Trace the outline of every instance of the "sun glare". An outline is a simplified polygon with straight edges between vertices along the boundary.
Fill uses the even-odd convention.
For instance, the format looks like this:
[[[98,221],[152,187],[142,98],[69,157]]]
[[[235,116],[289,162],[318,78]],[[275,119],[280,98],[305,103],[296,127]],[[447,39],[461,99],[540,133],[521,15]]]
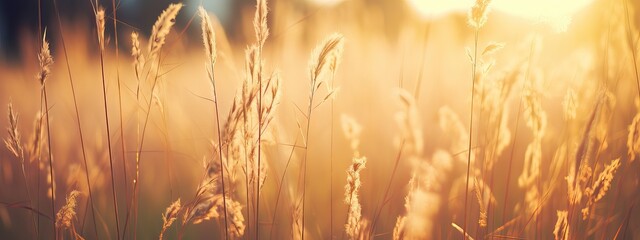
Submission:
[[[499,11],[514,16],[519,17],[536,22],[544,22],[559,30],[565,30],[571,20],[572,15],[592,2],[594,0],[564,0],[560,1],[556,0],[494,0],[491,4],[493,11]],[[447,1],[441,0],[408,0],[410,5],[422,16],[426,18],[432,18],[441,16],[456,12],[462,12],[466,11],[474,4],[474,0],[451,0]]]
[[[452,0],[448,1],[436,0],[408,0],[410,5],[422,16],[426,18],[438,17],[449,14],[455,12],[463,11],[473,4],[473,0]]]
[[[315,5],[326,6],[333,6],[338,4],[344,1],[345,0],[307,0],[311,3]]]
[[[220,239],[349,240],[478,239],[493,238],[516,239],[640,239],[640,173],[640,139],[639,71],[640,0],[91,0],[53,0],[54,4],[39,4],[42,0],[0,0],[0,240],[133,239]]]

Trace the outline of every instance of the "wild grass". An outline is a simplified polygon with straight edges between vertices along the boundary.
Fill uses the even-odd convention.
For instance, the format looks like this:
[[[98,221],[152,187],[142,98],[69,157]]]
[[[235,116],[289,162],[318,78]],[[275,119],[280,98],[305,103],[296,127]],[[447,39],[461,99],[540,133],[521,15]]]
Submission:
[[[471,79],[471,100],[470,109],[469,132],[469,139],[467,151],[467,170],[465,190],[464,217],[463,215],[463,236],[466,236],[467,226],[467,213],[469,185],[471,165],[473,131],[474,121],[475,88],[477,79],[478,55],[479,33],[482,26],[486,23],[489,7],[491,0],[477,0],[469,13],[469,24],[474,30],[474,42],[472,62]]]
[[[43,35],[42,47],[38,56],[39,60],[40,67],[40,71],[37,77],[40,83],[44,98],[44,108],[49,109],[48,96],[46,85],[47,80],[51,72],[50,67],[53,63],[53,59],[50,52],[49,45],[46,39],[46,32],[44,36]],[[49,112],[48,110],[45,112],[47,131],[47,138],[48,148],[49,175],[48,182],[50,186],[48,188],[48,196],[51,200],[51,213],[52,224],[54,227],[54,237],[58,235],[57,229],[55,226],[55,221],[53,217],[55,210],[55,193],[56,195],[55,186],[53,160],[51,134]]]
[[[0,158],[0,199],[0,235],[10,238],[47,239],[399,239],[634,239],[640,236],[638,225],[640,130],[637,63],[638,22],[634,20],[640,6],[633,1],[596,1],[576,13],[566,32],[505,14],[500,2],[479,0],[457,12],[423,18],[399,1],[339,1],[334,5],[318,5],[313,1],[290,2],[258,0],[241,6],[232,22],[221,21],[203,6],[176,2],[157,12],[154,25],[123,22],[121,6],[114,0],[106,10],[91,0],[91,21],[84,32],[74,32],[53,0],[55,25],[44,20],[40,31],[31,33],[38,48],[24,44],[26,60],[19,66],[0,61],[0,70],[8,76],[0,84],[8,112],[1,126],[7,129]],[[27,126],[25,116],[34,116],[33,126]],[[131,50],[120,59],[120,47]],[[29,81],[19,81],[26,71]]]
[[[305,153],[304,157],[302,161],[303,167],[302,180],[303,178],[301,204],[302,211],[300,231],[301,239],[304,239],[305,231],[305,209],[307,182],[307,167],[311,121],[313,111],[323,103],[331,98],[336,93],[335,89],[327,89],[326,95],[317,103],[314,101],[318,92],[323,84],[327,87],[327,85],[322,77],[329,70],[334,70],[343,48],[343,37],[338,34],[333,34],[326,39],[313,50],[309,63],[309,77],[310,81],[309,88],[309,97],[306,114],[303,112],[303,117],[307,120],[303,137],[304,137],[305,141],[304,147]]]
[[[208,14],[204,8],[200,7],[198,11],[202,21],[201,27],[202,31],[202,37],[208,62],[208,69],[207,69],[209,77],[213,90],[213,99],[215,107],[215,111],[216,127],[218,139],[217,149],[220,165],[223,166],[223,160],[221,139],[220,120],[218,102],[219,102],[216,87],[214,75],[214,66],[216,61],[217,55],[216,49],[215,34]],[[225,194],[226,194],[223,168],[221,167],[220,170],[220,175],[222,188],[223,208],[224,212],[225,234],[225,238],[228,238],[227,207]],[[159,238],[162,239],[162,234]]]
[[[96,22],[97,30],[98,42],[100,50],[100,60],[101,72],[102,86],[103,102],[105,117],[105,121],[107,141],[107,154],[109,159],[109,163],[111,179],[111,186],[116,229],[116,235],[117,239],[120,239],[120,229],[117,199],[117,194],[116,190],[114,166],[113,164],[112,147],[110,124],[108,106],[108,102],[106,90],[106,85],[104,65],[104,51],[105,39],[104,35],[105,27],[105,14],[104,10],[98,6],[95,13]]]

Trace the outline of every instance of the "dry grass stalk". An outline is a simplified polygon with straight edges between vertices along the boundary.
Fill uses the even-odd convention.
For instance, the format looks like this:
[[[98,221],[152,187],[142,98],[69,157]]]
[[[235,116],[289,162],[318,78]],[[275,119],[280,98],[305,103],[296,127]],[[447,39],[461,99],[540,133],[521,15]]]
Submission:
[[[360,175],[360,171],[365,168],[366,162],[367,161],[366,157],[362,157],[354,156],[352,160],[353,162],[349,167],[347,171],[347,183],[345,186],[345,201],[349,207],[348,212],[347,223],[345,224],[345,228],[346,232],[350,239],[358,239],[358,235],[362,232],[360,224],[362,218],[360,201],[359,200],[359,192],[361,185]]]
[[[481,56],[487,56],[492,55],[501,50],[505,47],[505,45],[504,43],[492,42],[485,47],[481,54]]]
[[[14,111],[12,101],[8,105],[8,114],[9,126],[7,129],[8,135],[9,133],[9,138],[4,140],[5,145],[10,152],[17,158],[20,160],[23,169],[24,169],[25,159],[24,152],[21,141],[21,136],[18,130],[18,116]]]
[[[267,24],[267,16],[268,12],[266,0],[256,0],[256,9],[254,17],[253,24],[258,45],[255,60],[257,60],[257,67],[251,73],[258,86],[258,99],[256,105],[258,109],[257,115],[258,121],[257,144],[257,166],[252,168],[252,179],[257,179],[258,183],[255,195],[257,195],[255,206],[256,210],[255,218],[256,238],[259,236],[260,192],[263,183],[266,178],[266,164],[262,164],[262,135],[264,130],[269,123],[264,120],[271,117],[268,115],[271,110],[264,107],[269,105],[264,102],[265,93],[263,92],[264,86],[263,87],[264,81],[263,65],[262,58],[264,45],[269,34],[269,30]],[[277,90],[271,93],[272,100],[271,103],[273,104],[276,97]],[[276,77],[276,84],[279,84],[279,74]],[[257,172],[257,176],[253,176],[253,172]],[[249,183],[247,183],[247,188],[249,187]],[[255,150],[250,150],[253,153]],[[251,154],[253,156],[256,154]]]
[[[45,33],[43,37],[42,46],[38,55],[40,71],[38,73],[36,77],[39,81],[42,87],[43,86],[44,86],[46,81],[48,78],[51,72],[50,68],[53,63],[53,59],[49,48],[49,44],[46,40],[46,30]]]
[[[480,213],[478,223],[480,227],[487,227],[487,207],[484,203],[483,198],[483,189],[481,188],[477,178],[476,178],[474,182],[474,190],[478,204],[480,209]]]
[[[125,220],[125,228],[126,228],[132,211],[135,212],[137,208],[137,202],[136,198],[139,178],[140,176],[140,159],[141,153],[140,149],[142,148],[141,137],[141,129],[140,112],[140,108],[136,108],[136,149],[138,149],[135,154],[135,176],[132,181],[133,185],[133,193],[131,197],[131,203],[133,203],[133,207],[131,209],[127,209],[127,216]],[[136,104],[140,104],[141,92],[141,86],[142,82],[141,79],[143,72],[145,63],[145,59],[140,47],[139,36],[135,31],[131,33],[132,48],[131,53],[132,53],[134,70],[136,78],[136,90],[135,94],[136,100]],[[135,218],[134,223],[135,225]]]
[[[363,237],[362,234],[369,231],[363,231],[363,227],[361,225],[363,222],[359,197],[359,193],[361,186],[360,173],[365,167],[367,159],[366,157],[360,155],[358,148],[361,129],[358,123],[350,117],[342,114],[342,124],[345,137],[350,141],[353,152],[352,163],[347,170],[347,183],[345,186],[345,202],[348,206],[347,222],[345,225],[345,229],[347,234],[350,239],[359,239]]]
[[[260,46],[252,45],[246,51],[245,57],[246,65],[246,77],[241,89],[236,95],[223,129],[222,147],[228,150],[224,152],[225,164],[225,168],[229,173],[229,177],[232,181],[236,181],[236,173],[239,168],[242,159],[248,159],[252,164],[247,169],[251,178],[248,182],[256,180],[258,171],[266,172],[266,166],[257,166],[254,160],[258,153],[257,148],[258,144],[255,140],[257,135],[262,133],[268,129],[267,127],[272,120],[280,100],[281,92],[281,78],[279,72],[274,72],[270,75],[265,76],[261,69],[264,63],[259,57]],[[259,125],[261,132],[257,134],[255,132]],[[260,179],[264,179],[265,176],[260,175]],[[258,108],[258,102],[261,102]]]
[[[195,199],[194,199],[184,207],[185,211],[183,222],[183,226],[189,222],[196,224],[208,219],[219,216],[214,206],[217,198],[221,200],[221,189],[220,166],[217,161],[211,161],[204,158],[203,163],[205,171],[203,179],[197,189]]]
[[[576,118],[576,115],[578,104],[577,96],[574,90],[570,88],[571,89],[568,89],[564,99],[562,103],[563,107],[564,118],[568,121]]]
[[[323,74],[326,73],[326,69],[330,67],[335,70],[338,60],[342,54],[343,49],[344,45],[344,38],[341,34],[334,33],[328,37],[320,44],[316,47],[312,53],[309,64],[310,74],[310,78],[312,81],[312,91],[317,90],[323,82],[321,79]]]
[[[476,83],[482,77],[477,73],[486,74],[491,65],[484,70],[486,71],[478,71],[478,64],[479,66],[478,58],[479,30],[485,23],[487,19],[487,16],[490,0],[476,0],[475,4],[468,13],[468,24],[474,28],[474,41],[473,56],[471,55],[471,51],[468,51],[468,55],[471,60],[471,64],[472,68],[471,73],[471,100],[469,114],[470,112],[469,127],[469,140],[467,146],[467,168],[465,182],[465,188],[463,223],[463,235],[466,235],[467,223],[467,209],[468,203],[469,181],[471,176],[472,144],[474,130],[473,132],[474,120],[474,111]]]
[[[186,223],[198,224],[211,219],[217,219],[221,217],[223,213],[223,204],[226,202],[230,221],[228,226],[229,237],[233,239],[239,239],[244,235],[246,226],[244,224],[244,218],[242,212],[242,205],[238,202],[228,198],[224,202],[221,194],[214,195],[202,198],[198,204],[190,207],[184,215],[183,225],[188,224]]]
[[[33,130],[32,135],[31,135],[28,147],[29,155],[29,162],[33,162],[39,158],[41,154],[43,138],[45,137],[43,135],[44,133],[42,129],[43,124],[42,119],[42,115],[39,111],[34,119]]]
[[[115,180],[115,176],[113,164],[113,157],[110,126],[106,85],[105,71],[104,48],[104,44],[105,16],[104,9],[98,6],[98,10],[95,12],[98,41],[100,46],[100,63],[102,86],[102,93],[104,112],[105,116],[105,120],[107,143],[107,155],[108,155],[111,179],[111,186],[113,203],[113,207],[115,218],[116,227],[117,239],[120,239],[120,233],[119,218],[117,200],[117,194]]]
[[[481,152],[483,153],[485,158],[483,170],[487,171],[492,169],[496,156],[498,156],[510,141],[510,133],[506,125],[507,121],[505,118],[509,115],[506,113],[506,108],[495,103],[491,103],[488,112],[487,123],[486,127],[489,129],[498,129],[498,131],[487,132],[485,137],[486,145]],[[468,140],[468,133],[459,119],[456,113],[448,107],[442,107],[439,111],[439,121],[441,129],[453,136],[450,151],[456,153],[466,148]],[[475,179],[474,184],[474,189],[475,195],[479,208],[479,217],[478,222],[481,227],[486,227],[488,220],[488,213],[490,204],[496,202],[492,192],[488,184],[481,180],[480,171],[476,169],[473,174]],[[508,95],[509,87],[504,85],[492,90],[495,96],[490,96],[488,102],[496,102],[504,103]],[[464,155],[459,155],[455,158],[465,165],[467,160]],[[471,164],[475,163],[475,154],[472,153]],[[465,179],[460,178],[455,180],[458,183]],[[453,191],[464,192],[466,189],[456,190]],[[465,187],[460,185],[453,185],[456,186]]]
[[[365,240],[372,239],[371,233],[372,229],[371,228],[371,224],[369,220],[365,218],[362,218],[358,224],[359,226],[359,231],[356,235],[356,237],[355,239],[361,240]]]
[[[450,152],[456,153],[464,151],[467,147],[467,144],[469,140],[469,134],[459,117],[451,108],[445,106],[440,108],[438,112],[439,120],[439,125],[442,131],[447,133],[447,135],[451,136],[451,143],[449,148]],[[462,155],[455,157],[463,163],[466,164],[466,158]],[[472,165],[475,161],[475,157],[471,159]],[[475,156],[473,153],[471,157]]]
[[[600,101],[598,101],[592,110],[586,123],[585,124],[585,128],[582,134],[582,137],[577,149],[573,168],[576,171],[573,171],[574,175],[574,179],[578,178],[578,175],[583,165],[583,163],[587,162],[593,143],[591,134],[593,129],[596,124],[597,115],[601,107]]]
[[[458,225],[454,223],[451,223],[452,227],[462,234],[466,238],[464,239],[470,240],[474,240],[474,238],[469,235],[466,230],[461,227]]]
[[[413,182],[409,184],[410,191],[405,199],[406,219],[404,235],[411,239],[421,239],[433,237],[434,229],[436,223],[434,220],[439,212],[442,205],[442,186],[453,166],[452,156],[447,151],[437,150],[428,161],[423,160],[419,166],[414,169]]]
[[[335,69],[337,63],[335,58],[339,58],[342,53],[344,42],[344,37],[339,34],[333,34],[328,37],[320,44],[316,46],[312,53],[309,61],[310,81],[310,88],[308,105],[306,114],[305,116],[307,120],[306,129],[304,136],[305,138],[305,152],[303,160],[302,159],[303,169],[302,178],[303,182],[302,186],[303,190],[302,195],[302,217],[300,231],[301,229],[301,238],[304,239],[305,219],[306,179],[308,152],[309,132],[311,124],[312,111],[328,99],[332,97],[336,92],[334,89],[328,89],[328,92],[320,103],[315,104],[314,101],[318,90],[324,82],[321,77],[326,71],[328,65]]]
[[[555,240],[569,240],[570,228],[568,220],[568,211],[557,211],[557,219],[553,233],[554,235]]]
[[[196,205],[195,205],[188,209],[187,213],[183,221],[183,225],[188,223],[197,224],[201,223],[207,220],[214,218],[219,218],[220,216],[218,211],[217,206],[223,206],[219,203],[222,199],[222,195],[209,195],[207,196],[201,196],[200,202]]]
[[[502,153],[511,142],[512,138],[511,132],[508,126],[509,109],[505,106],[502,111],[499,117],[496,117],[500,119],[493,119],[498,121],[497,126],[498,131],[494,136],[494,141],[491,142],[495,144],[495,149],[492,157],[490,161],[491,165],[487,166],[487,168],[491,169],[496,161],[497,157],[501,155]]]
[[[398,217],[394,226],[393,234],[392,236],[393,240],[398,240],[405,239],[405,230],[406,216],[400,216],[402,217]]]
[[[242,214],[242,204],[230,198],[229,193],[222,195],[222,189],[221,174],[219,162],[204,159],[205,175],[198,188],[194,199],[183,207],[184,212],[182,226],[183,227],[188,224],[198,224],[211,219],[219,219],[227,211],[229,221],[226,227],[230,238],[236,239],[242,237],[245,232],[244,217]],[[226,220],[226,218],[221,220]]]
[[[227,208],[229,212],[230,223],[231,223],[228,230],[232,239],[241,239],[245,232],[246,227],[244,223],[245,221],[244,217],[242,213],[242,203],[238,202],[231,199],[227,199]]]
[[[74,239],[83,239],[76,231],[74,226],[73,221],[76,217],[77,196],[81,195],[79,191],[73,190],[75,191],[70,192],[66,199],[66,203],[57,213],[55,217],[55,226],[61,236],[56,236],[57,239],[63,239],[62,235],[64,230],[67,230]]]
[[[260,136],[268,129],[267,127],[274,117],[276,108],[280,101],[281,90],[280,85],[281,80],[279,74],[275,72],[269,76],[265,76],[262,69],[263,61],[260,57],[260,46],[252,45],[246,50],[246,77],[241,89],[236,95],[221,134],[222,138],[219,144],[224,171],[229,177],[232,185],[237,179],[237,172],[240,168],[242,159],[246,160],[244,170],[246,175],[247,191],[247,204],[249,196],[257,195],[264,185],[267,175],[268,166],[265,161],[260,163],[259,158],[263,158],[264,154],[259,147],[261,141],[255,136]],[[213,45],[205,40],[205,45]],[[226,206],[234,206],[227,202]],[[248,186],[254,186],[250,191]],[[237,229],[232,229],[237,233]],[[255,129],[259,130],[257,134]]]
[[[229,176],[224,180],[230,180],[229,186],[237,182],[237,175],[243,159],[247,162],[243,168],[246,176],[247,190],[247,203],[249,203],[249,196],[257,195],[264,185],[267,175],[268,164],[264,161],[258,165],[257,156],[264,157],[264,153],[259,150],[259,141],[256,136],[264,133],[275,115],[276,109],[280,101],[281,90],[280,85],[281,79],[277,72],[265,77],[261,69],[263,62],[259,57],[259,46],[253,45],[246,50],[246,77],[241,89],[236,95],[230,110],[227,120],[222,129],[220,144],[217,151],[222,153],[221,157],[224,173]],[[238,230],[229,228],[229,230],[234,230],[236,234]],[[228,202],[225,206],[233,206]],[[250,190],[248,186],[254,186]],[[256,133],[257,128],[260,132]]]
[[[96,13],[96,21],[98,38],[99,46],[101,51],[105,50],[104,49],[105,33],[104,35],[105,27],[105,13],[104,9],[100,7]]]
[[[213,26],[212,25],[210,17],[206,11],[203,7],[198,7],[198,13],[202,20],[201,23],[202,37],[208,61],[211,65],[215,65],[216,60],[217,56],[216,45],[216,38]]]
[[[633,162],[640,151],[640,113],[637,113],[634,117],[632,122],[629,126],[628,129],[629,133],[628,134],[626,146],[627,146],[627,154],[630,162]]]
[[[40,70],[36,77],[40,84],[42,94],[44,97],[44,108],[49,109],[48,98],[48,94],[46,88],[46,82],[50,74],[50,68],[53,63],[53,59],[49,48],[49,44],[46,39],[46,29],[43,35],[42,46],[38,55]],[[56,186],[54,178],[53,155],[51,133],[50,127],[51,127],[49,115],[48,109],[45,114],[47,123],[47,138],[49,156],[48,157],[49,167],[47,182],[49,184],[48,195],[51,199],[51,206],[52,216],[55,215],[55,193]],[[55,223],[55,219],[51,218],[54,233],[57,237],[58,232]]]
[[[18,115],[14,112],[11,100],[8,105],[8,114],[9,126],[7,130],[9,137],[8,139],[4,139],[5,144],[7,148],[20,162],[22,176],[24,180],[26,193],[27,193],[27,200],[29,204],[29,207],[32,207],[32,201],[28,178],[25,163],[26,165],[26,158],[24,153],[24,149],[22,145],[21,138],[18,128]],[[37,231],[36,222],[35,217],[33,223],[34,230]],[[40,135],[37,128],[34,132],[34,134]],[[34,146],[35,151],[39,151]],[[31,155],[33,160],[35,155]],[[36,216],[34,216],[32,212],[32,217]]]
[[[585,189],[590,177],[591,177],[592,171],[591,167],[583,165],[579,170],[576,171],[572,165],[569,175],[566,177],[568,185],[568,192],[569,202],[572,204],[576,204],[580,203],[585,193],[584,192]],[[574,174],[577,171],[579,173]]]
[[[170,4],[168,8],[163,11],[158,18],[153,26],[152,31],[149,42],[148,49],[148,53],[149,59],[153,59],[165,43],[165,40],[175,22],[176,17],[183,5],[181,2],[176,4]]]
[[[439,211],[439,207],[441,203],[440,193],[442,183],[446,178],[446,173],[452,169],[452,157],[449,153],[440,150],[435,152],[430,160],[423,159],[422,152],[422,133],[415,99],[407,91],[401,91],[399,95],[399,99],[403,108],[395,117],[402,130],[403,137],[407,151],[408,158],[410,159],[413,171],[409,183],[409,189],[405,201],[405,207],[406,211],[405,215],[398,218],[394,229],[394,239],[427,239],[432,237],[435,222],[433,220]]]
[[[66,200],[66,204],[57,212],[56,217],[56,226],[60,229],[67,229],[71,227],[73,219],[76,217],[76,213],[75,209],[77,205],[77,198],[81,192],[74,190],[67,196]]]
[[[608,165],[605,168],[600,174],[597,180],[593,184],[593,185],[585,190],[585,193],[588,198],[586,207],[582,209],[583,219],[587,219],[589,215],[593,209],[593,205],[604,197],[610,188],[611,184],[616,172],[620,166],[620,159],[615,159]]]
[[[136,76],[138,83],[139,84],[140,78],[144,67],[145,61],[144,55],[141,50],[140,45],[139,38],[139,34],[136,32],[132,32],[131,35],[132,44],[132,48],[131,53],[134,60],[134,68]],[[138,88],[139,90],[139,85],[138,86],[137,90]]]
[[[487,17],[489,10],[489,6],[491,2],[491,0],[476,0],[474,5],[471,9],[468,15],[468,22],[470,26],[477,29],[481,28],[486,22],[487,21]]]
[[[262,48],[269,34],[269,29],[267,25],[267,16],[268,12],[267,5],[267,0],[256,0],[256,11],[254,17],[253,24],[258,44]]]
[[[612,92],[607,90],[608,91],[604,91],[604,94],[601,100],[601,107],[597,117],[596,125],[593,132],[594,136],[594,139],[599,146],[593,149],[595,151],[600,151],[607,150],[609,146],[608,141],[610,140],[607,136],[609,132],[609,124],[614,113],[617,102],[616,96]],[[595,152],[591,154],[596,154]]]
[[[178,199],[169,206],[162,215],[162,218],[163,222],[162,229],[160,233],[159,239],[162,240],[165,232],[173,223],[177,218],[181,210],[181,204],[180,199]]]
[[[201,18],[201,26],[203,43],[205,47],[205,52],[207,56],[207,70],[209,79],[212,86],[214,99],[215,111],[216,127],[218,140],[217,149],[220,166],[223,166],[223,158],[221,138],[222,139],[221,133],[222,134],[220,126],[219,107],[218,102],[219,102],[214,75],[214,70],[216,59],[216,51],[215,34],[209,16],[203,7],[199,7],[198,11]],[[228,215],[226,191],[224,172],[222,167],[219,169],[220,173],[222,191],[223,209],[224,218],[223,218],[225,229],[225,238],[229,235],[228,228],[229,230],[227,219]]]
[[[183,5],[181,2],[176,4],[170,4],[168,8],[163,11],[158,18],[152,28],[147,50],[147,55],[145,59],[141,51],[137,33],[132,33],[132,55],[134,59],[134,66],[136,74],[137,85],[136,92],[136,102],[140,105],[141,89],[141,80],[146,80],[149,75],[153,81],[149,90],[148,97],[149,99],[143,103],[147,104],[146,115],[141,123],[139,116],[140,109],[136,109],[137,121],[137,131],[136,172],[136,176],[133,181],[134,185],[131,197],[133,216],[133,228],[137,227],[138,199],[138,195],[140,186],[140,159],[143,152],[143,145],[151,111],[151,106],[158,106],[163,116],[165,115],[163,106],[159,98],[158,87],[160,81],[163,76],[159,74],[160,64],[160,59],[156,62],[154,61],[162,48],[169,33],[176,20],[176,17]],[[143,70],[146,68],[145,63],[153,63],[149,68],[148,74],[141,78]],[[128,208],[127,218],[125,224],[125,228],[129,218],[130,213]],[[170,172],[168,177],[172,178]]]
[[[517,68],[506,75],[501,77],[494,77],[489,75],[495,61],[493,58],[487,58],[501,49],[505,45],[498,43],[490,43],[483,51],[478,60],[479,69],[476,75],[474,94],[481,97],[479,102],[480,108],[480,117],[483,124],[483,128],[479,130],[478,137],[484,142],[482,147],[477,150],[482,163],[482,170],[485,174],[489,171],[493,171],[493,167],[497,160],[504,150],[511,143],[511,132],[508,127],[509,110],[510,109],[506,103],[509,97],[520,71]],[[471,160],[473,166],[474,159]]]
[[[524,113],[527,125],[533,131],[533,140],[527,147],[525,152],[524,165],[523,170],[518,179],[518,185],[522,188],[527,190],[525,195],[526,211],[529,214],[535,214],[539,203],[540,193],[536,181],[540,178],[542,159],[542,139],[544,136],[547,124],[547,116],[542,108],[539,89],[537,79],[533,79],[532,81],[527,83],[523,97],[525,106]]]
[[[296,240],[300,240],[304,234],[302,233],[307,230],[303,229],[302,221],[303,217],[302,212],[302,206],[301,201],[294,201],[292,208],[293,208],[292,213],[292,234],[291,239]]]
[[[422,133],[422,126],[419,117],[418,109],[414,98],[407,90],[400,90],[398,93],[399,101],[403,110],[395,114],[395,119],[401,130],[401,137],[404,141],[404,151],[408,152],[410,156],[422,156],[424,143]],[[396,142],[399,144],[400,140]]]

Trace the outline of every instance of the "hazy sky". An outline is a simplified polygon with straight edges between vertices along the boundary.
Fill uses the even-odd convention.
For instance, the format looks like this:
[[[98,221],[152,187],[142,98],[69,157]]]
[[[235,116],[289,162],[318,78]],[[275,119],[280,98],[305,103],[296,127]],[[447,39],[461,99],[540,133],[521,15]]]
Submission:
[[[149,0],[120,0],[120,5],[118,11],[118,19],[135,27],[139,27],[143,31],[149,29],[157,17],[171,2],[183,2],[185,6],[180,17],[192,16],[201,3],[207,10],[216,15],[223,25],[230,23],[234,13],[232,4],[242,2],[231,0]],[[0,58],[17,60],[19,52],[19,35],[26,33],[37,33],[38,19],[38,0],[0,0]],[[92,7],[89,0],[57,0],[62,18],[68,21],[85,21],[92,18]],[[43,28],[46,25],[49,29],[56,26],[53,4],[53,0],[41,0]],[[107,14],[111,15],[111,0],[103,0],[99,1],[106,10]]]

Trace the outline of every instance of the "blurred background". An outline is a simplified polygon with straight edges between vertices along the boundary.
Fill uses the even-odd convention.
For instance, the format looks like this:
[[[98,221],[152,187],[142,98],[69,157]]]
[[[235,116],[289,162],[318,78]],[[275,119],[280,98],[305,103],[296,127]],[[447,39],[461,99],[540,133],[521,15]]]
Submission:
[[[42,15],[42,25],[49,28],[57,26],[55,18],[53,1],[45,0],[41,1],[35,0],[27,1],[1,1],[0,6],[0,51],[4,59],[20,59],[19,49],[21,36],[30,35],[38,30],[38,8],[40,3]],[[123,24],[148,34],[150,30],[147,26],[151,26],[157,18],[157,14],[163,10],[174,1],[164,0],[125,0],[116,2],[118,18]],[[228,30],[234,29],[233,20],[239,18],[239,10],[243,5],[254,4],[251,0],[219,0],[211,1],[189,0],[182,2],[186,5],[185,10],[189,15],[193,15],[200,4],[216,15]],[[57,2],[62,20],[66,23],[77,23],[87,28],[93,26],[94,16],[91,0],[65,0]],[[108,14],[113,12],[111,1],[98,1]],[[181,22],[189,17],[185,14],[181,14]]]
[[[465,22],[466,8],[474,1],[470,0],[406,0],[402,1],[390,0],[273,0],[268,3],[273,13],[271,20],[293,15],[299,17],[288,23],[298,25],[317,21],[327,15],[334,15],[338,11],[352,20],[366,21],[378,31],[382,31],[391,39],[397,38],[402,25],[416,20],[437,22],[444,18],[449,18],[453,14],[461,24]],[[40,4],[42,16],[42,27],[56,28],[55,15],[53,9],[53,0],[25,0],[23,1],[0,1],[0,58],[15,61],[20,60],[20,41],[38,31],[38,5]],[[560,3],[548,0],[536,2],[527,0],[494,0],[492,9],[518,18],[547,23],[560,28],[567,26],[560,26],[566,24],[574,14],[583,10],[585,6],[590,5],[593,0],[571,0]],[[230,38],[234,40],[241,40],[245,37],[242,31],[243,16],[250,14],[255,3],[250,0],[184,0],[185,7],[178,20],[182,25],[193,17],[198,6],[202,5],[218,18]],[[116,4],[118,19],[122,25],[118,30],[124,33],[133,29],[148,34],[152,25],[160,12],[170,3],[175,2],[170,0],[117,0]],[[65,0],[58,2],[60,15],[63,22],[79,27],[90,28],[93,24],[92,0]],[[112,10],[112,1],[100,0],[99,4],[104,7],[110,17]],[[640,3],[631,0],[631,7],[638,8]],[[288,26],[279,26],[274,26],[285,33]],[[195,30],[189,29],[190,33],[197,34]],[[350,20],[349,24],[357,24]],[[636,21],[640,20],[636,15]]]

